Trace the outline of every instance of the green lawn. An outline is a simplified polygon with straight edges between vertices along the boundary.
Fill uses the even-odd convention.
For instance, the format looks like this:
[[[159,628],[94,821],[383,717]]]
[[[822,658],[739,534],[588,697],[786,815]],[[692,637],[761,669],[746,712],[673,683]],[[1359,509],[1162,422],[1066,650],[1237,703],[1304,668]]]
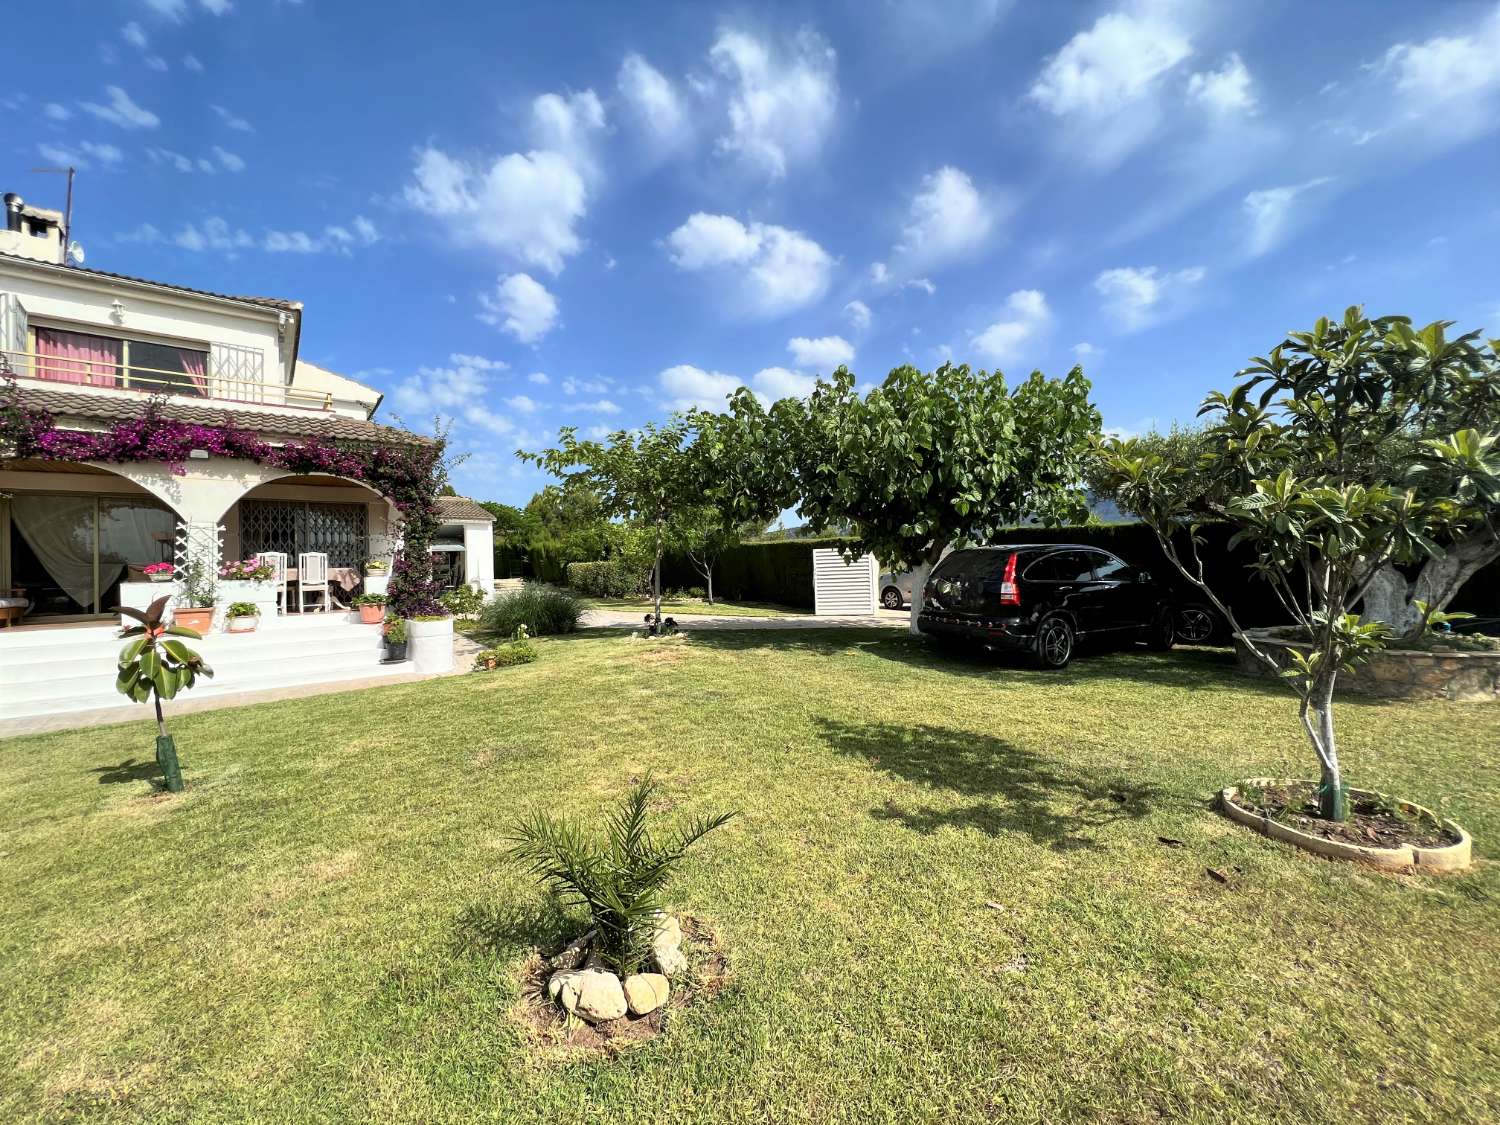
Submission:
[[[191,789],[179,799],[151,796],[149,724],[9,740],[0,756],[0,1119],[418,1122],[973,1121],[1492,1121],[1500,1118],[1500,875],[1492,863],[1455,878],[1394,877],[1315,858],[1251,834],[1209,810],[1210,794],[1242,775],[1309,772],[1292,705],[1278,688],[1239,680],[1218,651],[1107,654],[1053,675],[932,653],[902,633],[848,630],[804,633],[736,632],[657,642],[594,633],[541,642],[538,663],[492,673],[182,717],[174,725]],[[612,1058],[537,1056],[508,1014],[527,947],[546,933],[540,892],[498,860],[507,823],[523,807],[599,811],[648,769],[665,782],[670,817],[734,806],[743,814],[694,850],[672,898],[716,926],[730,949],[732,979],[717,1000],[678,1013],[665,1036]],[[1351,779],[1438,807],[1472,829],[1483,853],[1500,841],[1500,709],[1480,704],[1347,704],[1338,715]]]
[[[717,601],[711,605],[702,600],[664,600],[662,604],[662,614],[675,616],[694,615],[765,617],[782,617],[804,615],[807,611],[766,603]],[[643,613],[654,610],[651,599],[587,599],[586,604],[592,609],[610,611]]]

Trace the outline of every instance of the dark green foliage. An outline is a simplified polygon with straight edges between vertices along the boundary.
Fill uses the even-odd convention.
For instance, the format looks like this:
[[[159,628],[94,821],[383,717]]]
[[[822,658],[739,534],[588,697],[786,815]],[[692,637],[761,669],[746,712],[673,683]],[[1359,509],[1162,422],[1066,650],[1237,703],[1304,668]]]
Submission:
[[[806,538],[745,543],[728,549],[720,556],[714,571],[715,598],[731,601],[761,602],[811,610],[814,606],[812,550],[816,548],[837,549],[851,546],[848,540],[835,538]],[[669,555],[663,559],[663,586],[688,588],[700,585],[699,574],[689,558],[681,555]]]
[[[605,818],[605,841],[596,841],[578,819],[557,817],[536,809],[516,821],[508,837],[513,843],[506,856],[560,893],[566,902],[587,907],[601,957],[621,974],[636,971],[649,948],[657,915],[665,909],[664,891],[671,875],[692,843],[731,820],[733,812],[698,817],[659,843],[647,829],[648,805],[658,786],[648,774]]]
[[[585,596],[604,598],[621,598],[640,596],[649,583],[649,564],[643,567],[628,558],[617,556],[603,561],[569,563],[566,568],[568,586]]]
[[[519,640],[480,651],[474,656],[473,671],[492,671],[499,668],[526,664],[536,661],[538,654],[536,648],[529,641]]]
[[[454,616],[468,616],[478,613],[485,601],[484,593],[468,585],[462,585],[446,591],[440,596],[439,601]]]
[[[117,606],[118,613],[140,623],[123,629],[118,636],[128,641],[117,659],[117,690],[137,702],[153,701],[157,725],[157,758],[170,791],[181,791],[183,786],[174,743],[167,733],[161,704],[163,699],[172,699],[181,689],[193,687],[198,676],[213,677],[213,670],[198,653],[176,638],[201,639],[201,633],[185,627],[165,624],[164,617],[171,596],[164,596],[154,600],[145,611]]]
[[[583,610],[582,600],[572,591],[539,583],[529,582],[519,590],[500,595],[485,604],[480,613],[480,631],[498,636],[513,636],[519,627],[525,626],[530,636],[554,635],[575,632]]]

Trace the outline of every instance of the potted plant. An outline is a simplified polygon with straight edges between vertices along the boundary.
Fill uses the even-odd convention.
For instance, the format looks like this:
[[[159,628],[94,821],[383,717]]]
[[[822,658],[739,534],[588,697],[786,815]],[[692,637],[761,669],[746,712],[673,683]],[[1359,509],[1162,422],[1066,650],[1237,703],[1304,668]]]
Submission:
[[[365,575],[382,575],[387,573],[389,569],[389,561],[384,559],[373,558],[365,561],[364,566]]]
[[[274,575],[274,566],[269,562],[254,558],[249,559],[229,561],[219,567],[219,577],[224,580],[257,582],[267,580]]]
[[[231,633],[239,633],[252,632],[256,630],[260,618],[258,607],[253,603],[241,601],[230,603],[226,610],[227,631]]]
[[[406,622],[398,617],[387,622],[384,629],[384,637],[386,652],[385,663],[391,663],[403,662],[406,658],[407,642]]]
[[[164,582],[169,581],[173,578],[175,571],[175,565],[166,561],[147,565],[142,568],[142,572],[149,582]]]
[[[382,594],[364,594],[356,597],[352,600],[352,604],[358,609],[361,623],[366,624],[378,624],[384,619],[387,600],[386,596]]]
[[[182,589],[177,599],[177,605],[173,612],[173,621],[176,625],[194,630],[201,635],[207,633],[211,629],[217,590],[215,579],[201,558],[192,558],[182,569]]]

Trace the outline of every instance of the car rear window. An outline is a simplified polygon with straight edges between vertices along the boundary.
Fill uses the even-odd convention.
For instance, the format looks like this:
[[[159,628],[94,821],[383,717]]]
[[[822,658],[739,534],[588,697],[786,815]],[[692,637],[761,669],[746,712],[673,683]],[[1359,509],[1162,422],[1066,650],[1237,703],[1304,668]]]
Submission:
[[[1059,551],[1042,557],[1024,571],[1024,578],[1031,581],[1044,581],[1067,582],[1093,581],[1093,564],[1089,553],[1080,551]]]
[[[1005,551],[973,550],[964,550],[952,553],[938,565],[932,576],[933,580],[951,582],[975,578],[984,578],[1001,569],[1010,553]]]

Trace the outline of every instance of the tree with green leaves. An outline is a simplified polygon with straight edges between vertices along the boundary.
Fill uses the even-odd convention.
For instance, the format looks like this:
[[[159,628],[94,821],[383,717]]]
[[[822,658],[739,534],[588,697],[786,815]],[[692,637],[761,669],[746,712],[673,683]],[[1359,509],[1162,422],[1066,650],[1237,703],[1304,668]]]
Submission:
[[[653,556],[652,580],[655,624],[661,626],[660,561],[675,534],[674,518],[702,498],[702,483],[694,471],[694,460],[687,451],[689,428],[685,420],[675,416],[661,426],[649,424],[636,431],[615,431],[603,442],[577,439],[576,428],[566,427],[559,431],[559,446],[534,453],[517,451],[518,458],[534,463],[563,480],[562,492],[584,489],[596,496],[605,515],[635,522],[649,538]]]
[[[946,363],[931,373],[907,365],[892,370],[881,385],[862,395],[852,374],[842,366],[806,399],[783,399],[764,413],[744,392],[732,398],[731,413],[745,435],[764,425],[775,443],[752,478],[761,492],[773,501],[794,501],[812,528],[849,527],[860,551],[873,553],[887,568],[914,570],[911,627],[915,633],[927,575],[948,547],[989,541],[1027,519],[1052,524],[1081,519],[1087,510],[1082,485],[1092,440],[1099,432],[1100,416],[1089,397],[1091,386],[1078,367],[1060,380],[1035,373],[1011,390],[1002,375]]]
[[[1460,541],[1486,521],[1470,498],[1494,497],[1493,434],[1467,429],[1437,439],[1438,420],[1470,417],[1457,402],[1441,403],[1438,395],[1485,396],[1482,358],[1471,336],[1449,341],[1442,321],[1415,331],[1404,317],[1369,318],[1352,306],[1341,320],[1320,319],[1310,332],[1294,333],[1244,370],[1231,393],[1213,392],[1199,412],[1211,420],[1202,450],[1133,441],[1101,442],[1100,472],[1110,493],[1152,527],[1167,558],[1215,604],[1255,658],[1286,678],[1298,695],[1300,721],[1320,764],[1320,813],[1344,820],[1348,805],[1334,727],[1333,698],[1337,676],[1382,648],[1391,629],[1383,620],[1361,620],[1356,611],[1387,568],[1425,566],[1446,556],[1442,543]],[[1238,528],[1229,545],[1247,543],[1259,554],[1255,567],[1300,629],[1309,651],[1293,653],[1289,667],[1242,630],[1232,610],[1215,593],[1204,574],[1195,527],[1206,520],[1227,520]],[[1173,531],[1193,530],[1180,552]]]
[[[154,600],[145,611],[120,606],[117,612],[140,623],[123,629],[118,637],[129,641],[120,652],[117,664],[116,689],[138,703],[153,700],[157,725],[156,755],[168,791],[179,792],[184,788],[173,740],[166,730],[161,700],[170,700],[182,689],[193,687],[198,676],[213,677],[213,671],[203,658],[177,638],[202,639],[197,631],[186,627],[166,624],[164,618],[171,596],[165,596]]]

